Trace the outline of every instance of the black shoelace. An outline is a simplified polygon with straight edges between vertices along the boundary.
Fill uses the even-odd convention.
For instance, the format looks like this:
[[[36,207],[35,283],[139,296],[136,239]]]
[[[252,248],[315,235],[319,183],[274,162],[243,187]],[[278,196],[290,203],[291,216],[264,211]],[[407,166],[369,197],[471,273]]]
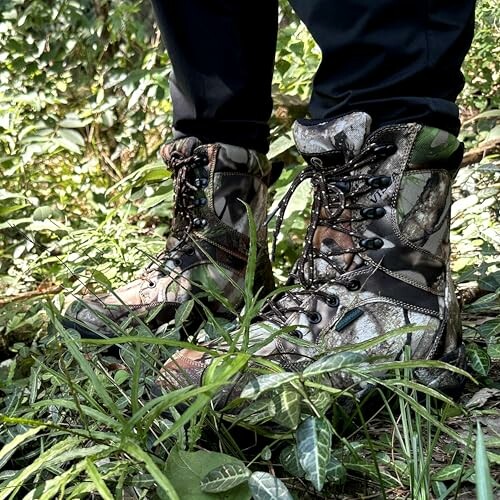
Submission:
[[[277,214],[276,227],[273,240],[272,259],[274,255],[278,236],[283,221],[286,209],[296,189],[306,180],[310,180],[313,188],[313,202],[311,212],[311,220],[306,233],[303,252],[296,263],[288,283],[300,285],[301,289],[284,292],[288,303],[296,304],[284,307],[281,295],[269,301],[260,318],[271,319],[284,324],[290,312],[306,313],[311,323],[319,323],[321,319],[319,313],[303,308],[304,298],[313,294],[333,308],[339,304],[338,297],[319,290],[320,286],[326,282],[340,284],[353,292],[361,287],[360,281],[342,278],[345,271],[334,259],[347,253],[356,254],[372,249],[380,249],[383,245],[383,240],[379,238],[368,238],[352,230],[351,223],[385,216],[384,207],[368,206],[359,203],[359,198],[373,190],[388,187],[393,181],[389,176],[360,173],[360,169],[388,157],[396,152],[396,146],[392,144],[380,144],[373,143],[368,145],[357,155],[349,161],[341,165],[324,167],[321,161],[311,158],[310,163],[295,179],[271,217]],[[314,246],[314,235],[321,225],[348,236],[354,244],[352,247],[324,252]],[[329,273],[327,277],[316,276],[315,262],[319,259],[323,260],[333,271],[333,276]]]
[[[194,230],[201,229],[207,225],[206,219],[196,216],[196,209],[208,204],[204,190],[208,185],[209,179],[196,170],[207,165],[208,159],[205,153],[199,152],[186,156],[174,150],[167,161],[167,168],[172,172],[174,188],[174,218],[170,237],[178,240],[172,248],[168,245],[147,267],[141,277],[150,283],[151,287],[153,283],[148,275],[152,271],[164,272],[161,265],[175,253],[181,252],[191,255],[195,252],[190,242],[189,234]],[[172,260],[176,263],[179,259],[174,257]]]

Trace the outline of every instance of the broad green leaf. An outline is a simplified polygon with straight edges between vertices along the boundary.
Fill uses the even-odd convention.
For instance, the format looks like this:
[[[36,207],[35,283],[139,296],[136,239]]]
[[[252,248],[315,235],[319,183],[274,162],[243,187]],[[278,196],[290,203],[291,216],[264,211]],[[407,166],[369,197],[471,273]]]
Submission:
[[[315,408],[318,413],[323,414],[329,407],[332,401],[332,397],[331,393],[320,389],[312,388],[308,390],[308,398],[311,405]]]
[[[271,143],[269,151],[267,155],[268,159],[272,160],[274,158],[278,156],[289,149],[294,146],[294,141],[291,133],[286,133],[288,134],[281,135],[275,140]]]
[[[92,122],[92,118],[88,118],[82,119],[75,113],[68,113],[63,120],[59,122],[59,126],[66,128],[82,128]]]
[[[295,445],[291,446],[288,446],[281,451],[280,456],[280,462],[286,471],[290,474],[298,478],[304,477],[305,473],[300,463],[299,458],[297,453],[297,449]]]
[[[209,493],[202,490],[202,480],[212,471],[221,466],[235,465],[239,467],[244,467],[243,462],[231,456],[225,454],[207,451],[203,450],[194,452],[188,452],[173,448],[170,452],[165,468],[165,474],[169,479],[181,499],[198,500],[222,499],[227,500],[248,500],[251,496],[250,491],[247,484],[241,483],[235,486],[230,490],[222,494]]]
[[[243,421],[251,425],[261,423],[269,420],[275,416],[276,412],[276,407],[273,399],[261,398],[252,402],[247,406],[244,407],[238,415],[238,421]]]
[[[348,351],[335,354],[326,355],[310,365],[303,372],[304,376],[314,376],[326,373],[337,371],[347,366],[358,365],[363,362],[364,356],[358,353]]]
[[[202,491],[209,493],[225,492],[241,484],[246,482],[251,474],[250,470],[242,464],[236,463],[228,463],[220,466],[210,471],[202,480],[200,484]]]
[[[482,431],[479,422],[477,422],[477,434],[476,438],[475,465],[476,484],[477,498],[479,500],[493,500],[493,493],[492,480],[486,448]]]
[[[249,477],[248,484],[252,493],[254,500],[293,500],[292,496],[282,481],[269,473],[263,472],[255,472]]]
[[[276,409],[276,413],[273,420],[281,425],[290,429],[295,429],[299,423],[301,412],[301,406],[302,396],[294,389],[287,388],[278,390],[277,394],[272,398]]]
[[[500,336],[500,319],[496,319],[488,321],[483,323],[477,327],[479,334],[489,342],[493,341],[495,337]]]
[[[343,464],[335,457],[331,456],[326,468],[326,474],[327,480],[336,483],[344,483],[346,476],[346,470]]]
[[[491,362],[490,358],[486,350],[481,348],[475,344],[471,343],[472,344],[467,345],[466,351],[468,360],[470,364],[474,371],[481,375],[486,376],[490,370]]]
[[[34,210],[32,216],[34,221],[42,221],[51,218],[60,216],[61,212],[55,208],[48,206],[40,206]]]
[[[83,138],[80,133],[75,130],[69,129],[60,129],[59,132],[59,136],[68,141],[78,146],[82,147],[86,144]]]
[[[244,388],[241,393],[241,398],[255,398],[266,391],[277,388],[285,384],[299,379],[299,375],[295,373],[285,372],[281,372],[279,373],[260,376],[250,381]]]
[[[459,478],[462,473],[463,466],[459,464],[452,464],[447,466],[446,466],[432,474],[431,479],[434,481],[440,481],[455,480]]]
[[[500,343],[497,343],[493,344],[489,344],[487,348],[487,352],[491,359],[497,360],[500,359]]]
[[[298,427],[296,438],[300,464],[306,473],[306,477],[313,485],[318,492],[322,490],[326,477],[327,466],[330,460],[332,436],[332,432],[329,423],[323,418],[310,417]]]
[[[192,312],[193,308],[195,304],[195,301],[191,299],[182,303],[180,307],[176,310],[175,315],[175,325],[177,329],[183,326],[190,316]]]

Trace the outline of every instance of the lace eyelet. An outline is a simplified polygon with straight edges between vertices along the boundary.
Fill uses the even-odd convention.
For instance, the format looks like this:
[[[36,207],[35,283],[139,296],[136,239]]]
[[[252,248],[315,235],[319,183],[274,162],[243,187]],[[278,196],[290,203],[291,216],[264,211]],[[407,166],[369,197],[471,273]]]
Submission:
[[[385,216],[386,212],[385,208],[381,207],[370,207],[372,208],[367,208],[361,209],[360,214],[364,219],[379,219]]]
[[[186,255],[191,256],[195,254],[195,251],[193,247],[187,247],[184,251]]]
[[[204,154],[198,154],[194,156],[194,164],[197,166],[203,166],[207,164],[208,162],[208,156]]]
[[[392,178],[389,176],[385,176],[381,175],[383,176],[373,176],[368,179],[367,182],[372,188],[376,189],[385,188],[389,187],[392,183]]]
[[[354,279],[348,281],[345,286],[350,291],[356,291],[360,289],[361,288],[361,284],[359,280]]]
[[[148,285],[151,289],[152,288],[156,287],[156,282],[150,281],[149,280]]]
[[[361,240],[359,244],[364,248],[368,250],[377,250],[383,247],[384,243],[382,239],[380,238],[368,238]]]
[[[344,193],[348,193],[350,191],[351,183],[348,181],[338,181],[333,184],[338,188],[338,189]]]
[[[334,296],[330,296],[326,298],[326,304],[330,307],[336,307],[339,305],[339,301],[338,297]]]
[[[195,218],[192,223],[195,228],[201,228],[205,227],[208,223],[206,219]]]
[[[300,339],[302,339],[302,334],[299,330],[295,330],[289,333],[290,336]]]
[[[315,324],[317,324],[321,322],[322,318],[321,314],[315,311],[308,313],[307,315],[310,323]]]
[[[200,188],[205,188],[208,184],[208,179],[203,177],[199,177],[194,179],[194,183],[195,187]]]
[[[172,262],[173,262],[174,266],[178,267],[182,264],[182,260],[179,258],[174,258]]]
[[[385,158],[392,155],[396,153],[397,149],[396,145],[392,143],[388,143],[390,144],[375,144],[372,151],[377,157],[381,158]]]
[[[198,198],[194,200],[194,204],[197,206],[205,206],[207,203],[207,198]]]

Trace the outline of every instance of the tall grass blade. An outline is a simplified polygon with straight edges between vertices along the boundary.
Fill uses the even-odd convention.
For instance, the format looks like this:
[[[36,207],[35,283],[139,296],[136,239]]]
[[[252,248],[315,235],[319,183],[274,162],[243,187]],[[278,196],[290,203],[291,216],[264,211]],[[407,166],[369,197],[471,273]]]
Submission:
[[[104,481],[98,470],[95,466],[91,459],[88,456],[85,461],[88,475],[94,484],[97,490],[104,500],[113,500],[113,496],[111,492]]]
[[[492,482],[487,452],[482,431],[479,422],[477,422],[477,431],[476,446],[475,459],[476,457],[475,466],[476,482],[477,500],[493,500],[493,493]]]
[[[136,443],[129,441],[124,441],[121,446],[123,450],[136,460],[144,463],[147,470],[154,478],[159,486],[167,495],[170,500],[180,500],[180,499],[168,478],[163,473],[153,460],[150,455],[140,448]]]

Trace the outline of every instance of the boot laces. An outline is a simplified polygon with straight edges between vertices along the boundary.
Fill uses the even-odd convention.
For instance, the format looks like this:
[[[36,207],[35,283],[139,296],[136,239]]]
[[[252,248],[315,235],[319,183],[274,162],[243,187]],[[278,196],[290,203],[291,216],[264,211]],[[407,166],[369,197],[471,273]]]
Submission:
[[[393,180],[388,176],[379,176],[358,172],[363,168],[395,153],[397,148],[394,144],[383,144],[371,143],[349,161],[336,166],[325,166],[319,158],[311,158],[309,165],[295,178],[285,195],[268,219],[276,215],[276,226],[273,238],[271,258],[274,259],[277,241],[287,207],[296,189],[306,180],[310,180],[313,190],[313,201],[311,211],[311,220],[306,233],[303,250],[291,274],[287,284],[302,285],[297,291],[291,290],[268,301],[261,318],[274,320],[284,324],[290,312],[305,313],[313,324],[321,321],[316,311],[307,310],[303,305],[306,298],[312,294],[332,307],[338,306],[338,297],[319,290],[324,283],[338,283],[353,291],[359,289],[361,285],[358,281],[344,278],[345,268],[338,264],[334,259],[345,254],[355,254],[383,247],[383,241],[379,238],[368,238],[352,230],[351,223],[381,217],[386,214],[384,208],[364,205],[359,202],[359,198],[371,191],[389,186]],[[349,236],[354,246],[323,251],[314,245],[314,237],[317,229],[324,226]],[[315,263],[319,260],[324,261],[334,272],[325,276],[317,276]],[[285,295],[288,300],[281,300]]]
[[[159,271],[164,274],[162,263],[171,258],[175,261],[179,259],[173,258],[173,254],[181,252],[190,254],[194,252],[194,248],[190,244],[190,234],[195,230],[204,228],[207,224],[206,219],[197,216],[196,210],[205,205],[207,201],[204,191],[210,180],[195,169],[208,165],[208,158],[205,152],[195,152],[191,155],[185,155],[178,151],[173,151],[166,162],[167,167],[172,173],[174,188],[174,218],[170,237],[178,240],[173,247],[169,241],[164,250],[158,254],[146,268],[140,277],[148,282],[150,286],[155,286],[155,282],[151,280],[150,275],[152,271]]]

